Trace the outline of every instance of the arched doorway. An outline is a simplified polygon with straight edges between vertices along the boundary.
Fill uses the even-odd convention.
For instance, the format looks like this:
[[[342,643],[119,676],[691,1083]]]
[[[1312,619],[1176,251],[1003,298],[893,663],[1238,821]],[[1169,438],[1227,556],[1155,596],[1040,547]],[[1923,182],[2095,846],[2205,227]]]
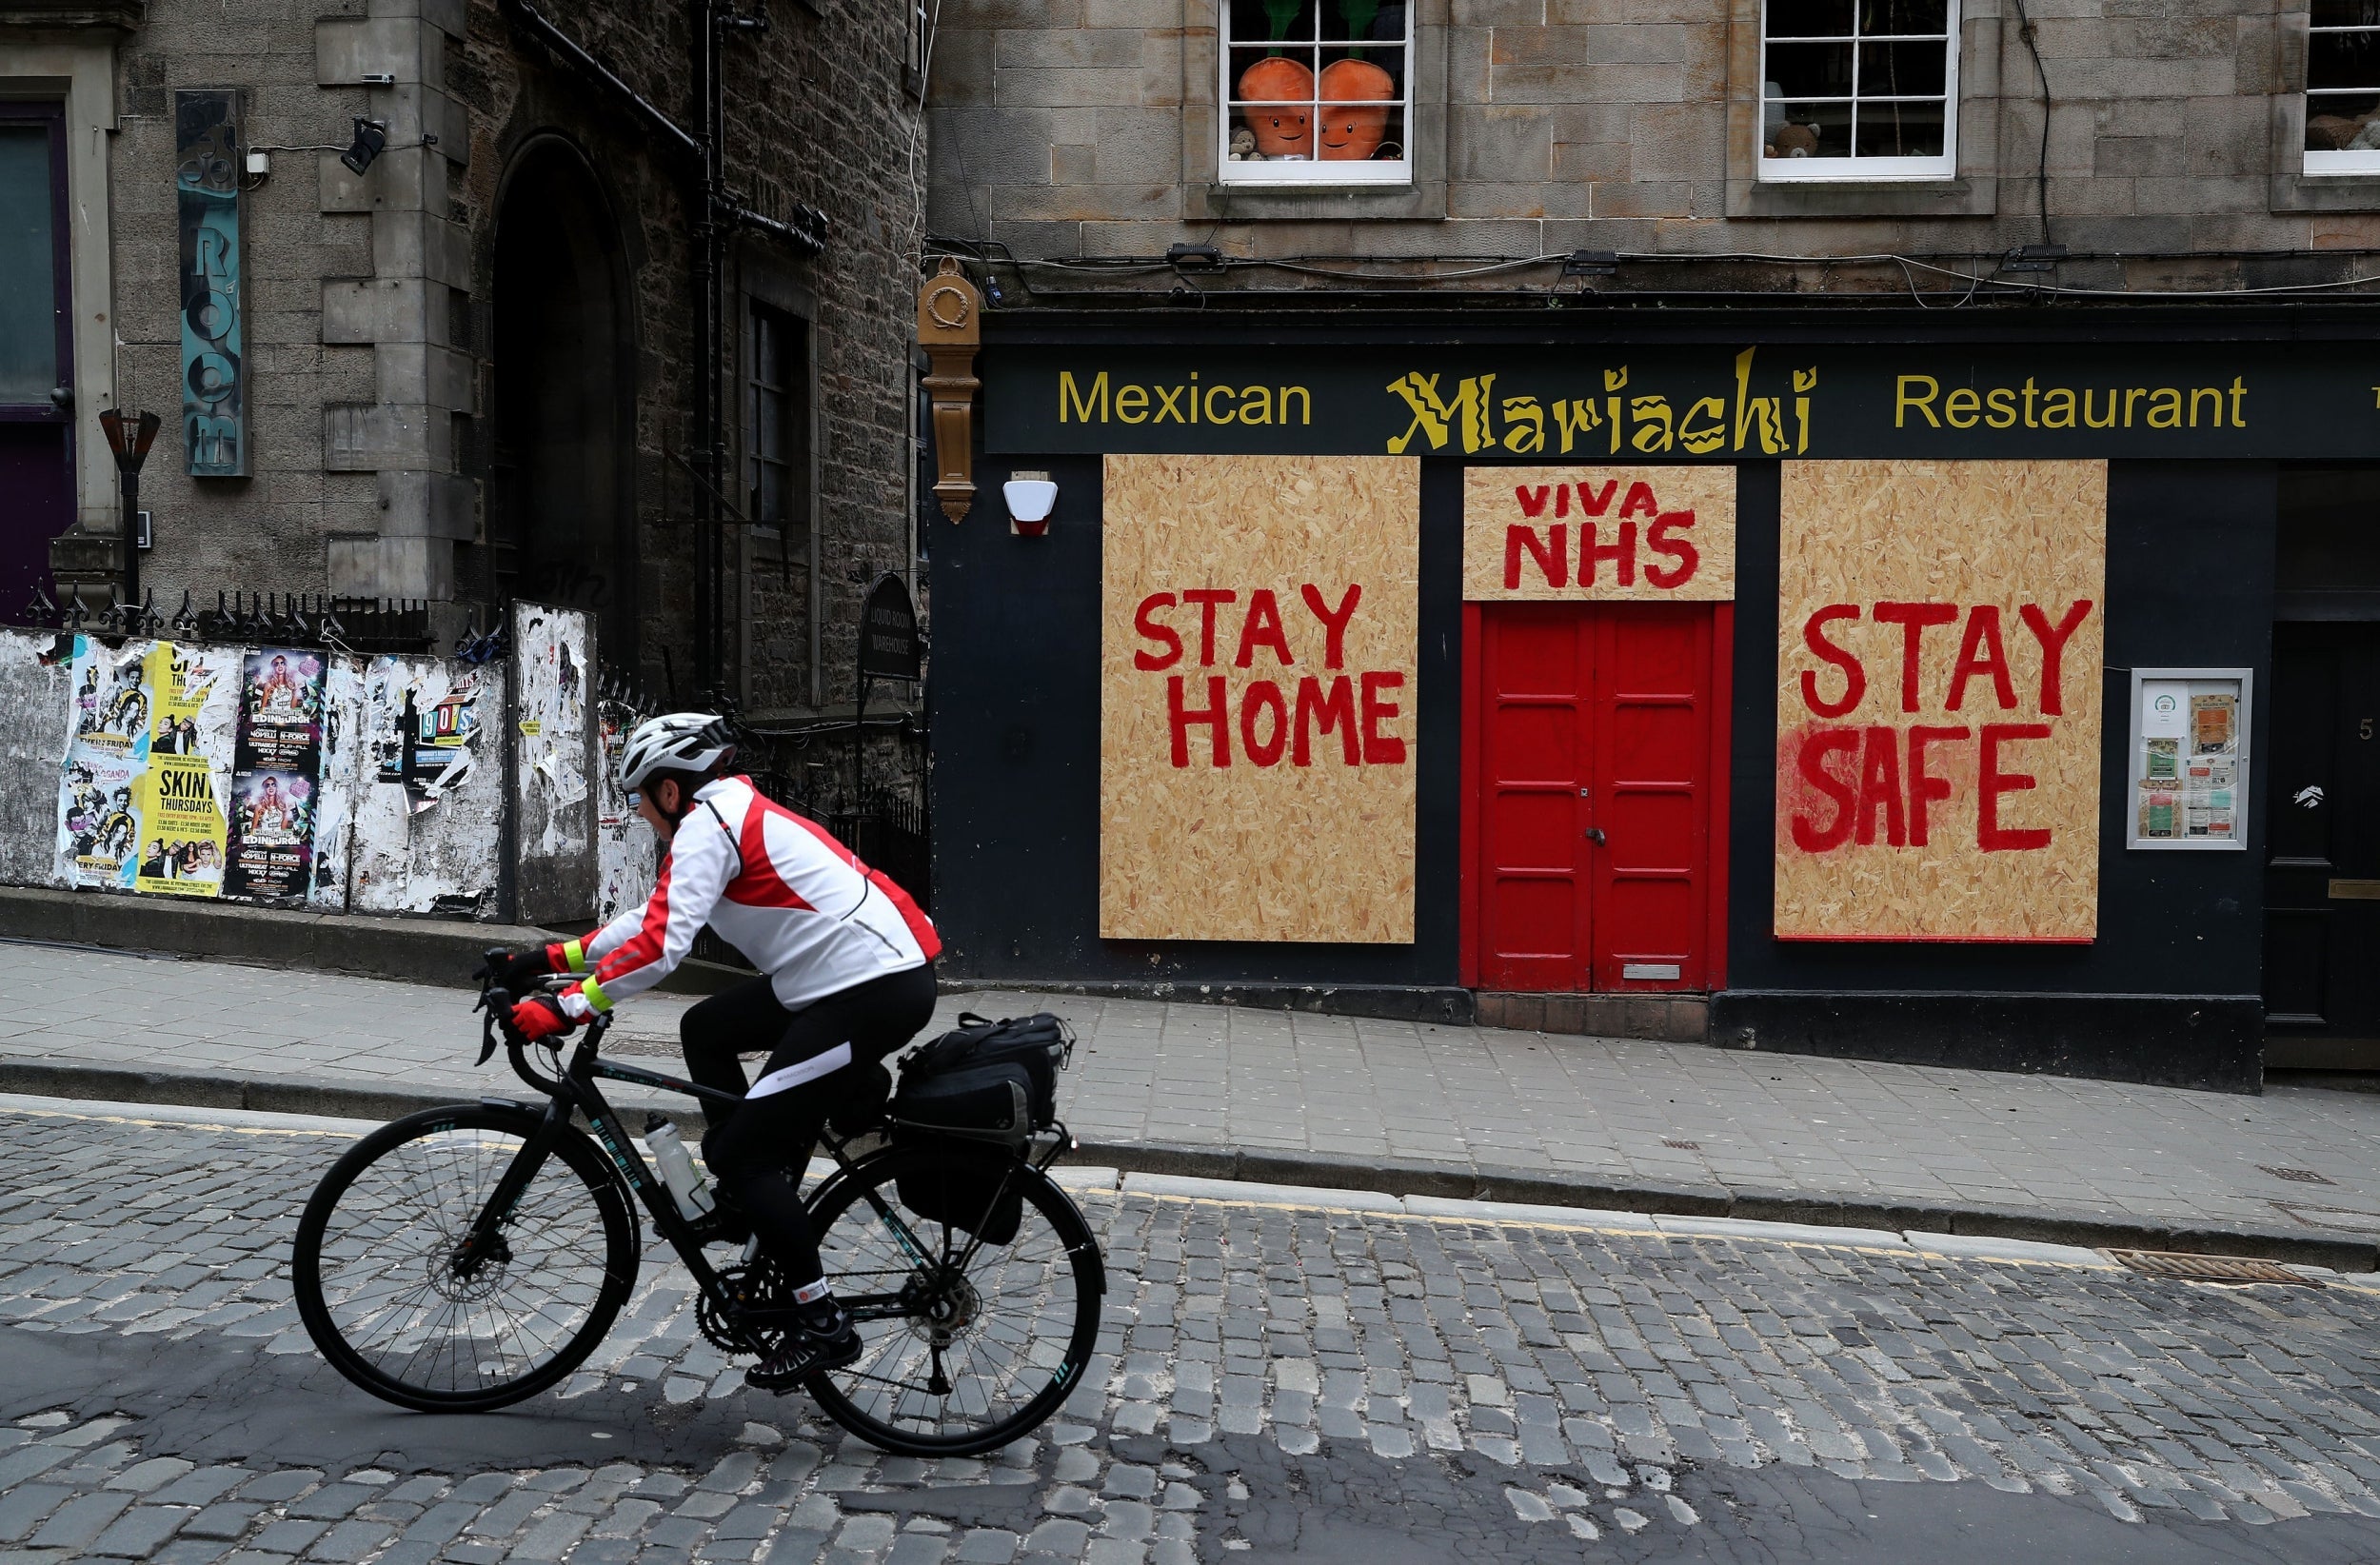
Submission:
[[[633,509],[634,349],[626,267],[614,210],[581,151],[560,137],[541,137],[523,149],[506,177],[498,202],[492,289],[493,435],[487,498],[492,589],[498,598],[517,596],[589,608],[600,616],[602,654],[617,666],[636,665],[636,545]]]

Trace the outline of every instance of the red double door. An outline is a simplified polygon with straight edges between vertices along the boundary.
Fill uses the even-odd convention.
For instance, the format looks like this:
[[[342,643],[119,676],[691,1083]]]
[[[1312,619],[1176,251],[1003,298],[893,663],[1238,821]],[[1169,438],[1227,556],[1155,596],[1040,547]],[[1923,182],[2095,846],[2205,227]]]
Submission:
[[[1725,771],[1731,605],[1704,604],[1476,604],[1471,611],[1472,679],[1465,717],[1469,788],[1466,954],[1479,988],[1510,991],[1687,991],[1716,989],[1723,980]]]

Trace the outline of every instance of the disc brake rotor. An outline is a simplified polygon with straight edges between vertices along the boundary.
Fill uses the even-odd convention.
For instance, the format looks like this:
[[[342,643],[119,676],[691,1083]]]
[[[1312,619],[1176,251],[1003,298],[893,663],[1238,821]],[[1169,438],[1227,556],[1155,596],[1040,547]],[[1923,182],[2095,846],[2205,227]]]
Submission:
[[[487,1256],[467,1273],[457,1267],[453,1254],[432,1251],[426,1258],[428,1285],[440,1296],[452,1302],[474,1303],[486,1301],[502,1289],[512,1257],[508,1245],[500,1233],[493,1238]]]

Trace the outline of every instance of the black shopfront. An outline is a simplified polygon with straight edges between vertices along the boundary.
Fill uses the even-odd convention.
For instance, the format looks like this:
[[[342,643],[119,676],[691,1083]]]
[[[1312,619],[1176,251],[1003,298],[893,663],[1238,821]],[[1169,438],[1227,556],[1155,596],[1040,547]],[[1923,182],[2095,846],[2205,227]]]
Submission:
[[[1710,1043],[2252,1090],[2267,1064],[2380,1064],[2380,369],[2369,318],[2349,309],[1914,311],[1896,308],[1815,315],[1745,311],[1327,316],[1272,311],[997,312],[986,319],[974,512],[933,539],[935,903],[948,978],[1466,1020],[1496,987],[1497,965],[1496,693],[1481,683],[1497,637],[1565,613],[1608,620],[1606,653],[1669,611],[1655,604],[1498,604],[1478,586],[1481,494],[1517,488],[1523,505],[1573,467],[1583,505],[1599,473],[1732,468],[1732,586],[1692,610],[1712,664],[1686,703],[1716,703],[1707,775],[1676,808],[1704,879],[1687,961],[1636,961],[1625,924],[1600,939],[1619,956],[1549,967],[1548,988],[1693,1005]],[[1411,464],[1410,677],[1394,717],[1412,824],[1382,882],[1410,899],[1410,925],[1357,940],[1279,920],[1262,936],[1173,938],[1119,915],[1118,659],[1139,610],[1196,626],[1182,593],[1231,591],[1213,552],[1163,595],[1120,579],[1110,491],[1158,459],[1177,465],[1339,459]],[[2088,480],[2092,530],[2065,564],[2092,584],[2056,592],[2092,639],[2096,703],[2028,687],[2018,624],[2030,556],[2063,546],[1977,538],[1930,642],[1914,627],[1927,588],[1860,578],[1907,538],[1830,543],[1808,500],[1846,475],[2016,475],[2031,463]],[[1965,731],[1995,684],[2050,712],[2010,712],[1979,786],[2009,813],[2071,808],[2075,859],[2026,880],[2011,856],[1945,858],[1916,879],[1857,881],[1855,852],[1898,845],[1929,756],[1905,739]],[[1855,742],[1796,771],[1796,681],[1832,699],[1847,625],[1874,638],[1863,658],[1880,692],[1905,672],[1914,717],[1866,752],[1918,770],[1871,808]],[[2172,786],[2141,690],[2176,690],[2207,715],[2211,782],[2185,739]],[[1796,858],[1795,824],[1835,774],[1862,835],[1832,860]],[[1060,494],[1044,536],[1010,528],[1002,481],[1045,473]],[[1236,518],[1156,517],[1150,530],[1238,527],[1265,565],[1267,496],[1246,489]],[[1967,712],[1937,721],[1917,710],[1920,651],[1954,680]],[[1304,531],[1280,578],[1327,583],[1337,546],[1328,526]],[[1345,831],[1302,829],[1321,862],[1378,843],[1379,821],[1349,815]],[[1905,532],[1921,488],[1902,486],[1870,508]],[[1157,810],[1134,851],[1163,859],[1166,822]],[[1226,813],[1203,830],[1258,830]]]

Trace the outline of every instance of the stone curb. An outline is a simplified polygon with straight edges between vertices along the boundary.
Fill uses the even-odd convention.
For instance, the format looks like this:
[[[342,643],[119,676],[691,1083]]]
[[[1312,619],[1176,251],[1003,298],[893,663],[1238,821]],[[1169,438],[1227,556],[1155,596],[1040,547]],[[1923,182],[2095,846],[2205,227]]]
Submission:
[[[542,944],[557,937],[543,928],[426,917],[342,915],[219,902],[0,885],[0,940],[171,960],[199,960],[467,989],[486,948]],[[689,959],[658,986],[663,992],[708,995],[751,977],[750,972]]]
[[[2308,1232],[2000,1208],[1978,1204],[1907,1202],[1701,1186],[1614,1182],[1547,1171],[1528,1174],[1489,1166],[1366,1161],[1341,1156],[1148,1142],[1129,1144],[1084,1141],[1072,1154],[1079,1163],[1110,1167],[1125,1175],[1179,1176],[1256,1185],[1438,1198],[1589,1214],[1741,1219],[1825,1230],[1863,1230],[2013,1240],[2092,1250],[2118,1247],[2243,1256],[2349,1273],[2380,1272],[2380,1240]],[[491,1063],[484,1093],[452,1092],[153,1069],[143,1070],[20,1058],[0,1058],[0,1092],[112,1102],[149,1102],[353,1119],[388,1119],[481,1096],[526,1099],[526,1087]],[[658,1108],[684,1129],[700,1128],[700,1116],[677,1102],[612,1099],[634,1127],[647,1108]],[[1843,1233],[1842,1242],[1859,1243],[1857,1233]]]
[[[318,1080],[234,1077],[211,1073],[101,1066],[18,1058],[0,1059],[0,1093],[116,1103],[149,1103],[384,1122],[420,1110],[495,1098],[532,1101],[527,1086],[491,1060],[486,1084],[481,1091],[380,1087]],[[698,1135],[704,1122],[699,1113],[671,1102],[612,1096],[609,1099],[634,1131],[641,1131],[645,1110],[659,1109],[683,1130]]]
[[[1002,979],[946,977],[939,984],[943,994],[1021,992],[1162,1002],[1200,1003],[1227,1007],[1376,1019],[1465,1027],[1478,1024],[1475,992],[1461,987],[1422,985],[1302,984],[1220,981],[1076,981],[1051,978]]]
[[[1339,1156],[1158,1143],[1082,1142],[1074,1156],[1130,1174],[1168,1175],[1275,1186],[1324,1187],[1569,1211],[1578,1216],[1731,1218],[1823,1230],[1868,1230],[1896,1236],[1912,1231],[2094,1250],[2114,1247],[2241,1256],[2351,1273],[2380,1272],[2380,1240],[2313,1232],[2003,1208],[1981,1204],[1880,1200],[1869,1198],[1613,1181],[1549,1171],[1527,1173],[1487,1166],[1364,1161]],[[1859,1243],[1856,1232],[1845,1232],[1840,1242]]]

